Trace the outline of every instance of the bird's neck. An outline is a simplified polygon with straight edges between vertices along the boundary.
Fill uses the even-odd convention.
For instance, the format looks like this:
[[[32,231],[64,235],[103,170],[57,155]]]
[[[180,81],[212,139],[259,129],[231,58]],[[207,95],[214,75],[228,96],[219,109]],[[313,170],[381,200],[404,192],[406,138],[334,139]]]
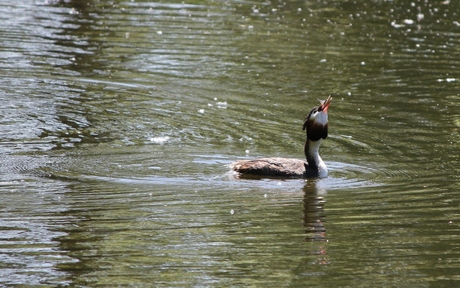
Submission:
[[[306,158],[308,163],[308,168],[312,171],[318,171],[318,176],[321,177],[326,177],[328,173],[327,168],[325,164],[321,158],[319,154],[319,148],[322,141],[322,139],[321,139],[317,141],[313,141],[307,138],[304,149]]]

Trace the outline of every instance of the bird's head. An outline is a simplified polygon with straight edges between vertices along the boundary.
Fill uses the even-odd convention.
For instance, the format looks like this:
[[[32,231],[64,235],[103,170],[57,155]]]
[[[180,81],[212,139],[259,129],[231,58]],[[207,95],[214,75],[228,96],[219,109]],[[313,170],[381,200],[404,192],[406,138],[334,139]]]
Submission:
[[[312,109],[304,121],[303,130],[306,130],[307,138],[312,141],[317,141],[321,139],[326,139],[328,134],[328,109],[330,105],[332,98],[330,95],[326,100],[320,100],[320,105],[313,108]]]

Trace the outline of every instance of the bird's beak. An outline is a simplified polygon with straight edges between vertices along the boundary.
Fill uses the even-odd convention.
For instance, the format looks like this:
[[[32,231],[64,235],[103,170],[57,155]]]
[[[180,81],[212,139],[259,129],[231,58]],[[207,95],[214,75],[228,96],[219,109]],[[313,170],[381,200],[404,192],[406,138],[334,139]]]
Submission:
[[[320,101],[321,103],[321,109],[319,110],[325,111],[323,112],[327,113],[327,111],[331,102],[332,98],[330,95],[326,100]]]

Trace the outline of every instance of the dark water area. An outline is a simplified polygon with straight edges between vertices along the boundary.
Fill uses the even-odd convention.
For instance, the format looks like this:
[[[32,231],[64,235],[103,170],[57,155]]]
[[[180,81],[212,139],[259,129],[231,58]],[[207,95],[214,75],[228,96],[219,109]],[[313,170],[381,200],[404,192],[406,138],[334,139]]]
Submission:
[[[454,287],[460,285],[460,154],[460,4],[452,1],[102,1],[1,1],[0,8],[1,29],[0,34],[0,286],[62,286],[231,287],[240,286],[267,287]],[[302,158],[304,135],[302,123],[310,108],[329,95],[334,96],[329,112],[329,135],[319,150],[329,169],[328,179],[238,179],[229,171],[228,164],[235,160],[272,156]]]

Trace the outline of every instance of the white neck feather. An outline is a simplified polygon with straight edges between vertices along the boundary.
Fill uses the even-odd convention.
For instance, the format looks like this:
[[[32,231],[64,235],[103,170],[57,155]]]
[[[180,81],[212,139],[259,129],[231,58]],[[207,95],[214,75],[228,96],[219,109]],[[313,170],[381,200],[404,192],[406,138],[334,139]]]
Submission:
[[[308,149],[306,157],[309,165],[309,167],[317,167],[318,169],[318,176],[322,178],[328,176],[328,171],[326,166],[319,154],[319,148],[322,141],[322,139],[321,139],[317,141],[306,140],[308,141]]]

